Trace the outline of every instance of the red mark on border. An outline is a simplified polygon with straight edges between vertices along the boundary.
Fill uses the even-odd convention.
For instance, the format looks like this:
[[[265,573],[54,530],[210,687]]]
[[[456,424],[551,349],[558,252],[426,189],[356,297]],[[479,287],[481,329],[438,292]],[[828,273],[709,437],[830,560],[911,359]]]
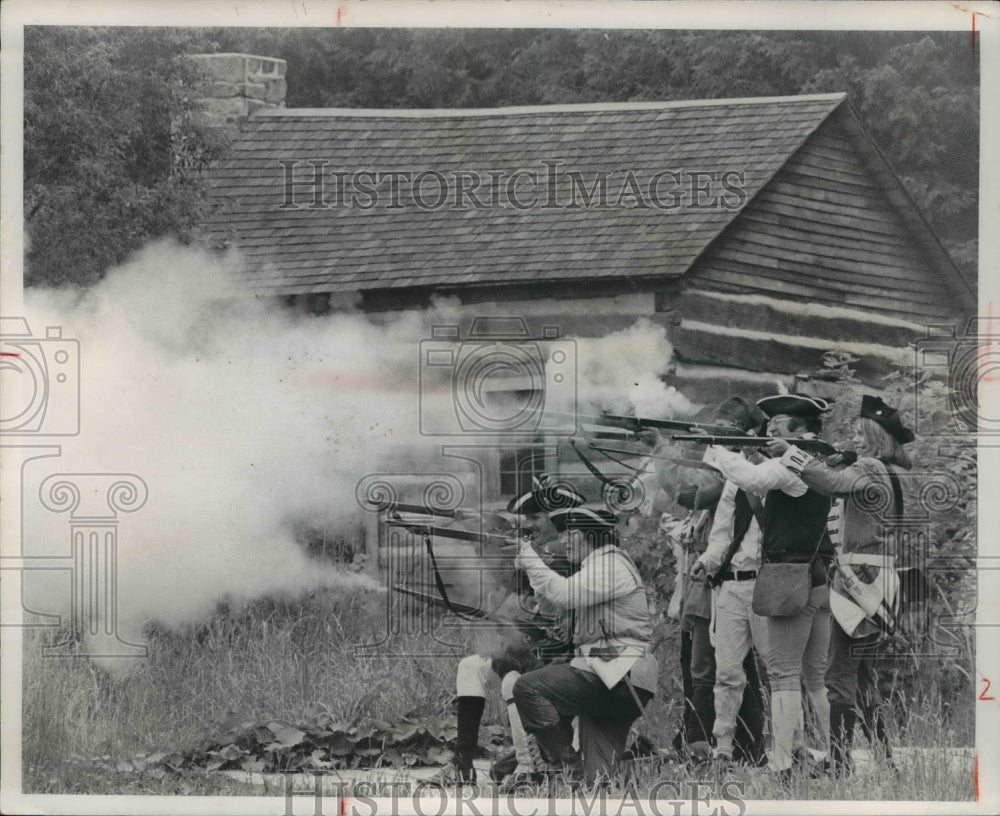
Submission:
[[[974,752],[974,783],[975,801],[980,801],[979,765],[978,752]]]
[[[341,797],[341,803],[340,816],[347,816],[348,801],[347,797]],[[977,773],[977,792],[978,790],[978,771]],[[978,800],[978,793],[977,798]]]
[[[958,3],[952,3],[953,8],[971,15],[971,37],[970,46],[973,53],[975,53],[976,37],[976,17],[981,16],[989,18],[994,16],[982,12],[974,11],[957,4]]]
[[[22,353],[18,352],[0,352],[0,357],[20,357]]]
[[[338,6],[336,13],[336,23],[338,26],[342,25],[343,7]]]

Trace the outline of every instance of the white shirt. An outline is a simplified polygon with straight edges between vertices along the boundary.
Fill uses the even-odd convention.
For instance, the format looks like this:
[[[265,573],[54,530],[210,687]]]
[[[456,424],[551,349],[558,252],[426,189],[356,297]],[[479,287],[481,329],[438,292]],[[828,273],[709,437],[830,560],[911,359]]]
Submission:
[[[618,559],[604,557],[603,550],[618,550],[611,545],[597,548],[585,557],[576,572],[566,578],[549,568],[529,544],[521,544],[516,566],[524,570],[535,593],[544,598],[554,606],[561,609],[576,609],[597,604],[627,594],[635,589],[636,583],[630,570],[621,567],[615,568]]]
[[[644,588],[635,568],[620,549],[610,544],[596,548],[583,559],[577,572],[567,577],[559,575],[547,566],[527,542],[519,550],[516,566],[525,572],[535,594],[561,609],[600,611],[600,605],[620,599],[624,602],[637,591],[643,595],[639,608],[612,607],[619,633],[610,640],[600,636],[576,643],[577,654],[570,662],[571,667],[598,675],[608,688],[612,687],[628,673],[636,687],[655,692],[657,688],[657,664],[652,652],[651,641],[623,634],[634,622],[638,628],[652,627],[644,594]],[[592,649],[611,645],[619,649],[621,655],[609,660],[590,656]],[[578,616],[574,639],[581,634],[581,621]]]
[[[769,459],[759,464],[750,463],[741,453],[728,450],[720,446],[712,445],[707,448],[703,461],[722,472],[725,477],[747,492],[762,496],[772,490],[779,490],[791,496],[796,497],[804,495],[808,489],[807,485],[777,459]]]

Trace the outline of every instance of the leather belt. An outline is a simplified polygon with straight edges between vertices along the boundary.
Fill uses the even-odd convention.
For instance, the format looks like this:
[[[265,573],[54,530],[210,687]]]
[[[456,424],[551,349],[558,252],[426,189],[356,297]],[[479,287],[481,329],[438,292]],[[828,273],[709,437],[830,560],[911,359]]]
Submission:
[[[748,570],[746,571],[727,571],[722,573],[718,578],[722,581],[728,581],[732,580],[739,581],[754,580],[757,576],[757,570]]]

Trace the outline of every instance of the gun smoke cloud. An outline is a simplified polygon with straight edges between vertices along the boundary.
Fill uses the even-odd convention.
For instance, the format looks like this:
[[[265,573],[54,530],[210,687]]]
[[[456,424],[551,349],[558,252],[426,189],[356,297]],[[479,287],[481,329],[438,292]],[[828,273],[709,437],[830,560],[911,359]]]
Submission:
[[[640,319],[633,326],[598,339],[576,338],[580,363],[579,401],[582,409],[589,410],[593,408],[618,413],[627,413],[632,409],[637,416],[651,418],[672,418],[676,416],[690,416],[698,408],[673,386],[667,386],[663,379],[668,373],[673,351],[664,328]]]
[[[124,638],[149,619],[176,626],[202,619],[221,601],[239,602],[271,594],[296,593],[322,587],[379,588],[371,578],[309,558],[295,538],[292,523],[304,520],[328,529],[357,530],[359,512],[354,490],[365,474],[425,462],[438,472],[455,466],[439,454],[444,439],[420,435],[418,402],[420,341],[426,337],[428,323],[484,310],[447,301],[428,313],[406,313],[378,322],[357,314],[303,316],[267,300],[249,297],[237,282],[230,262],[164,241],[148,247],[85,293],[50,290],[27,291],[28,319],[35,331],[56,325],[80,343],[80,435],[58,439],[63,455],[27,464],[24,470],[24,555],[65,555],[70,547],[67,520],[37,503],[39,484],[52,473],[134,473],[148,485],[149,499],[140,511],[120,518],[118,553],[118,623]],[[671,353],[661,328],[641,324],[601,340],[579,340],[579,403],[659,415],[685,410],[690,404],[660,381]],[[66,580],[29,574],[25,579],[27,605],[39,612],[65,612],[70,597]],[[451,394],[441,393],[423,411],[453,410]]]
[[[202,618],[222,598],[238,600],[332,584],[358,584],[364,579],[311,562],[294,540],[290,522],[302,518],[330,524],[347,521],[357,509],[352,494],[358,475],[415,433],[415,421],[404,386],[412,364],[402,337],[419,329],[404,322],[382,329],[350,315],[331,320],[301,318],[255,299],[233,298],[235,284],[225,266],[200,252],[159,243],[145,250],[79,299],[68,293],[27,293],[32,325],[62,325],[64,336],[78,338],[81,351],[81,433],[63,443],[63,456],[45,465],[68,473],[131,472],[149,485],[149,501],[139,513],[121,519],[119,543],[119,618],[134,624],[152,618],[172,625]],[[25,553],[46,554],[67,549],[66,521],[26,502]],[[25,485],[25,496],[38,495]]]

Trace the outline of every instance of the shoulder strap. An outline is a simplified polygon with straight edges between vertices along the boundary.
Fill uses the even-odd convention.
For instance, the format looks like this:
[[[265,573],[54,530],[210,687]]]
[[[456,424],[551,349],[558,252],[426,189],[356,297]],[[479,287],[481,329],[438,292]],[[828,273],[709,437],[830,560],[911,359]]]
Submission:
[[[751,516],[757,520],[759,527],[763,530],[763,506],[758,498],[742,489],[738,489],[734,500],[735,506],[733,531],[731,541],[725,555],[710,582],[711,587],[717,586],[722,582],[718,577],[727,570],[744,539],[749,529]]]
[[[895,511],[895,516],[897,521],[901,520],[903,516],[904,506],[904,499],[900,480],[893,466],[879,459],[874,459],[884,470],[889,481],[893,496]]]
[[[892,466],[883,463],[886,469],[893,493],[895,506],[896,520],[899,521],[903,518],[904,502],[900,481]]]
[[[763,529],[764,519],[764,509],[763,504],[760,498],[754,494],[746,492],[744,494],[752,512],[757,521],[760,528]]]
[[[744,490],[738,488],[734,500],[733,528],[729,546],[718,568],[710,581],[710,585],[714,587],[722,583],[720,577],[728,568],[741,544],[749,527],[749,521],[753,514],[752,507],[748,501],[748,497]]]
[[[470,616],[455,606],[451,601],[447,593],[445,585],[439,571],[434,553],[430,534],[425,532],[423,537],[432,568],[434,580],[439,593],[447,609],[460,618],[464,620],[470,621],[479,620],[474,616]]]

